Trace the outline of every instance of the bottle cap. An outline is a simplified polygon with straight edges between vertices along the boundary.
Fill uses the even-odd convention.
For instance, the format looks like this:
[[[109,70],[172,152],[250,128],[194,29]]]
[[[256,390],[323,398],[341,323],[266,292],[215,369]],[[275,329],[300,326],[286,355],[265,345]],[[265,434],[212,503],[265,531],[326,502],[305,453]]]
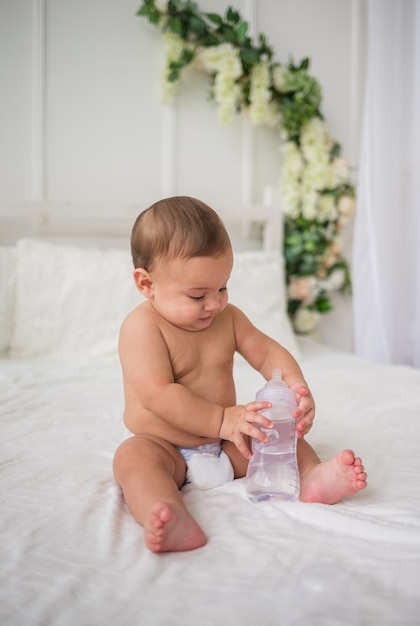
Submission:
[[[262,401],[268,401],[274,404],[279,404],[286,405],[292,413],[296,408],[297,404],[295,394],[282,379],[281,369],[273,369],[271,380],[267,381],[264,387],[257,392],[256,399]]]

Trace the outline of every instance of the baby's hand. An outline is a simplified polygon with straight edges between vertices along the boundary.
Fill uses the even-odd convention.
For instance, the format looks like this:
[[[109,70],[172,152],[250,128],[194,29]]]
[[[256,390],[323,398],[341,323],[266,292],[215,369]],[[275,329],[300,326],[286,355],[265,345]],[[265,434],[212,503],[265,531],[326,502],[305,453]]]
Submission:
[[[290,387],[294,392],[296,396],[296,400],[298,405],[296,410],[294,411],[293,416],[298,420],[297,425],[297,431],[299,439],[309,432],[312,426],[315,414],[315,404],[311,393],[305,385],[298,383]]]
[[[259,402],[253,401],[244,406],[240,405],[229,407],[225,409],[219,435],[221,439],[229,440],[234,443],[243,456],[249,460],[252,456],[243,434],[259,440],[265,444],[268,440],[268,436],[258,428],[255,424],[267,429],[273,428],[273,422],[257,411],[272,407],[270,402]]]

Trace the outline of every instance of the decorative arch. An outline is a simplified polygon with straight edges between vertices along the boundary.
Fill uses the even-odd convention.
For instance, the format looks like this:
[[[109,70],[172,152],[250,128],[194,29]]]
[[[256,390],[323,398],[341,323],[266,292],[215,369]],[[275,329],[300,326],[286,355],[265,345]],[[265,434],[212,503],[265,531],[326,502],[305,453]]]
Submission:
[[[220,123],[227,123],[237,113],[246,112],[253,124],[267,126],[278,134],[284,159],[279,181],[284,217],[284,237],[283,241],[288,299],[288,312],[297,333],[306,334],[315,330],[320,317],[333,309],[332,296],[334,292],[348,293],[351,288],[349,266],[341,251],[341,232],[353,213],[355,192],[348,161],[341,156],[341,146],[330,136],[321,110],[322,92],[318,82],[309,72],[310,62],[307,57],[297,64],[291,58],[285,65],[274,59],[274,51],[264,34],[259,34],[255,42],[248,34],[248,24],[235,9],[229,7],[224,15],[202,12],[192,0],[143,0],[137,15],[144,17],[163,33],[166,62],[163,83],[163,100],[168,103],[175,96],[183,70],[192,65],[209,75],[209,98],[215,102]]]

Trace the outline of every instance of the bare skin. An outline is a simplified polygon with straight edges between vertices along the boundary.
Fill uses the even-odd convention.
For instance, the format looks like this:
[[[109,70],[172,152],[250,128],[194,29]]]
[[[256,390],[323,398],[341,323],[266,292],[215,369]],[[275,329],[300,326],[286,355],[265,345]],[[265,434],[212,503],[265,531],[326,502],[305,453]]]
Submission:
[[[304,502],[317,502],[325,504],[335,504],[344,498],[355,494],[366,487],[366,480],[367,476],[364,471],[364,467],[360,458],[355,456],[353,451],[347,449],[328,460],[317,464],[306,474],[301,479],[301,487],[300,500]]]
[[[146,445],[142,437],[132,437],[124,442],[117,453],[114,468],[116,476],[123,488],[125,498],[132,514],[144,527],[144,540],[147,547],[152,551],[156,552],[192,550],[203,546],[207,541],[204,532],[185,507],[178,485],[182,485],[185,475],[185,462],[177,449],[170,450],[166,442],[147,441]],[[334,504],[366,487],[366,474],[360,458],[356,457],[351,450],[345,450],[328,460],[321,462],[306,440],[302,439],[298,443],[298,458],[301,481],[300,500],[304,502],[315,502],[327,504]],[[226,453],[232,452],[231,460],[235,471],[235,478],[245,476],[247,461],[229,442],[224,442],[224,449]],[[144,479],[144,467],[150,467],[149,455],[160,459],[160,464],[153,464],[154,485],[149,478]],[[134,464],[125,477],[120,472],[129,459]],[[133,469],[137,465],[137,479],[132,480]],[[118,456],[123,457],[121,463]]]
[[[327,504],[334,504],[366,487],[366,475],[360,458],[355,458],[353,451],[345,450],[328,461],[317,463],[303,482],[300,498],[302,502],[315,502]],[[196,549],[206,544],[207,540],[201,528],[185,508],[165,503],[155,503],[144,521],[144,532],[146,546],[152,551],[175,551]]]
[[[297,362],[285,349],[254,327],[240,310],[227,303],[226,285],[232,268],[232,254],[229,250],[217,257],[198,257],[155,262],[151,271],[136,268],[134,275],[136,285],[147,299],[126,318],[120,332],[120,351],[125,393],[125,423],[134,436],[121,443],[114,456],[114,474],[123,491],[129,511],[144,528],[145,545],[153,552],[193,550],[202,546],[207,542],[204,532],[185,506],[180,489],[185,480],[186,463],[176,446],[191,447],[220,440],[234,467],[235,478],[244,477],[250,456],[250,436],[263,441],[267,438],[259,427],[270,428],[273,424],[260,413],[269,403],[251,402],[244,406],[236,404],[232,372],[234,351],[238,352],[268,380],[276,367],[280,367],[284,379],[295,392],[298,404],[295,414],[298,432],[298,461],[301,480],[301,501],[332,504],[366,487],[366,476],[361,460],[347,450],[322,463],[304,437],[314,420],[315,403]]]

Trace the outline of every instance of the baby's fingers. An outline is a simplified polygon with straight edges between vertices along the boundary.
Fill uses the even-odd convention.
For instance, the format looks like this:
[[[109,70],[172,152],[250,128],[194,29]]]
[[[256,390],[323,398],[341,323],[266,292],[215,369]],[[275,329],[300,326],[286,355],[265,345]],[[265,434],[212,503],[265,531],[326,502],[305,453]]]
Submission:
[[[298,421],[296,427],[299,439],[308,433],[311,427],[311,424],[307,424],[306,422],[302,421]]]
[[[245,458],[250,459],[251,455],[250,451],[244,440],[243,435],[246,435],[251,438],[257,439],[263,443],[267,443],[268,439],[267,434],[256,426],[249,422],[244,422],[241,428],[241,432],[235,435],[232,441]]]
[[[272,404],[269,402],[258,402],[255,401],[248,403],[245,407],[247,414],[245,418],[247,422],[257,424],[265,428],[273,428],[273,422],[267,417],[259,412],[265,409],[271,408]]]
[[[244,440],[242,436],[241,435],[237,435],[233,440],[233,442],[241,454],[249,461],[252,455],[252,454]]]
[[[301,437],[307,434],[311,428],[313,424],[313,417],[312,417],[310,412],[303,416],[304,417],[297,418],[297,426],[298,436]]]
[[[245,417],[246,421],[242,423],[241,432],[264,443],[268,441],[268,438],[266,434],[261,428],[266,429],[271,429],[274,425],[270,419],[260,413],[250,409],[251,406],[258,405],[258,408],[261,404],[271,406],[271,403],[255,403],[253,402],[246,406],[247,412]],[[269,408],[264,406],[260,408]]]

